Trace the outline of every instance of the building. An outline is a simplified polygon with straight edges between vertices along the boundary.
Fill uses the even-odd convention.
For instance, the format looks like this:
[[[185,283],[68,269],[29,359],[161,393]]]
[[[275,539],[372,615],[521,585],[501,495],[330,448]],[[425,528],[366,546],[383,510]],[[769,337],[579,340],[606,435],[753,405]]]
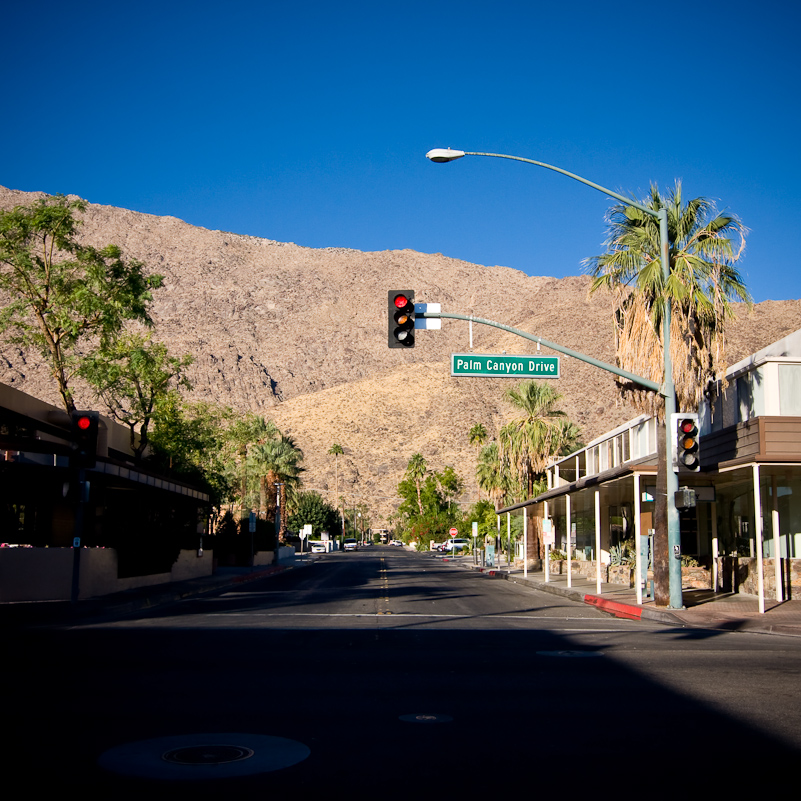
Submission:
[[[796,332],[728,368],[726,386],[718,387],[714,403],[704,402],[698,410],[700,435],[700,470],[680,473],[680,485],[694,491],[695,505],[680,512],[681,549],[685,585],[704,586],[723,591],[747,592],[781,600],[801,593],[801,330]],[[630,581],[625,565],[627,554],[639,555],[641,579],[637,590],[648,589],[646,572],[657,470],[656,420],[642,415],[594,440],[581,450],[554,462],[547,470],[548,490],[529,502],[502,510],[510,516],[525,513],[552,522],[555,548],[567,552],[569,542],[573,561],[567,567],[602,581]]]
[[[88,597],[133,587],[212,573],[212,554],[203,552],[202,539],[209,513],[209,496],[200,488],[159,474],[133,459],[128,429],[108,418],[100,417],[95,466],[85,469],[83,485],[77,469],[70,467],[71,418],[64,411],[0,383],[0,545],[0,600],[55,600],[73,597],[74,544],[81,550],[79,597]]]

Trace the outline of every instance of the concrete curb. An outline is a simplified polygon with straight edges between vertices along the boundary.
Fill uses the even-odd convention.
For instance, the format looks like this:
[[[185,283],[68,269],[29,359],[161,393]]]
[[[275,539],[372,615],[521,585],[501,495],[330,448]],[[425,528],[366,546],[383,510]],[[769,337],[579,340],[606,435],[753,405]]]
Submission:
[[[796,626],[768,622],[763,619],[757,619],[750,617],[710,617],[694,620],[679,612],[626,603],[576,589],[562,587],[549,583],[522,577],[499,568],[490,568],[464,563],[461,566],[492,578],[500,578],[580,603],[586,603],[606,613],[622,619],[645,620],[673,627],[780,635],[797,637],[801,636],[801,629]]]

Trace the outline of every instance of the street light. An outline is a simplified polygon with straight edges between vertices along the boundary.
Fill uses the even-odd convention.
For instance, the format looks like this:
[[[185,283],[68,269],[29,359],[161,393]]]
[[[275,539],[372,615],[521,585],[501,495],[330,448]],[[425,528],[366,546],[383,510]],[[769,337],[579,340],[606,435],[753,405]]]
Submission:
[[[669,424],[675,411],[675,389],[670,351],[671,310],[669,302],[665,302],[663,313],[663,358],[664,378],[660,393],[665,401],[665,459],[661,466],[666,474],[666,498],[668,554],[669,607],[675,609],[683,608],[681,585],[680,536],[678,511],[672,501],[678,488],[678,475],[672,471],[671,436]],[[445,163],[469,156],[485,156],[514,160],[545,168],[562,174],[599,191],[627,205],[638,209],[659,221],[660,248],[663,279],[666,286],[670,275],[668,221],[666,208],[652,209],[618,193],[558,167],[526,158],[503,154],[464,151],[447,148],[434,148],[425,155],[432,162]]]

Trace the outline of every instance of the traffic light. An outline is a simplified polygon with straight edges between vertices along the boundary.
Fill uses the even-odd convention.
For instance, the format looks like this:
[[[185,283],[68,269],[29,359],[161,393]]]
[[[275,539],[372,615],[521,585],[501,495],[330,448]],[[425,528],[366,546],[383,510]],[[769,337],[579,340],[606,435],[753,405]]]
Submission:
[[[71,417],[71,446],[72,450],[71,461],[73,466],[84,468],[94,467],[96,463],[96,457],[99,422],[99,413],[95,411],[73,411]]]
[[[415,325],[414,290],[389,290],[388,295],[388,344],[389,348],[414,347],[415,341],[414,333]]]
[[[673,415],[673,430],[674,438],[673,467],[675,472],[698,472],[700,468],[699,435],[698,415],[694,413],[679,413]]]

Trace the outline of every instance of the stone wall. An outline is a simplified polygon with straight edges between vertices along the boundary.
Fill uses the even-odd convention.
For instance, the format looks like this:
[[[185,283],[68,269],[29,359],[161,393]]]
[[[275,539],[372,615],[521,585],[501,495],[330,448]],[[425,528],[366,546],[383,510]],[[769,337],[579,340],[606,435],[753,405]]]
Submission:
[[[757,557],[723,557],[718,559],[718,589],[729,592],[740,592],[752,595],[759,595],[757,564]],[[783,594],[784,600],[801,598],[801,559],[786,559],[781,559],[781,569]],[[763,578],[765,598],[776,599],[775,558],[763,558]]]

